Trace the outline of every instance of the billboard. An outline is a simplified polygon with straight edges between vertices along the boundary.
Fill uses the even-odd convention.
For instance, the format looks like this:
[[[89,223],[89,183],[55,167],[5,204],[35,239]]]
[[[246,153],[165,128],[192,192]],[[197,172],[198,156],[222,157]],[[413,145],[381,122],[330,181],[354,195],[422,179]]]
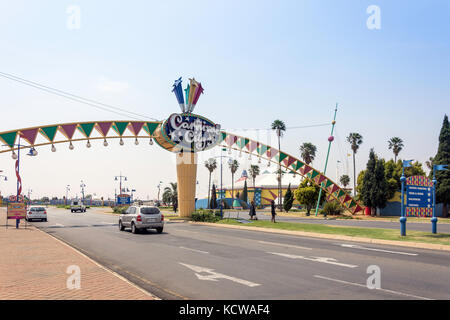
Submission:
[[[9,203],[7,209],[7,219],[25,219],[26,217],[26,205],[25,203],[11,202],[13,203]]]

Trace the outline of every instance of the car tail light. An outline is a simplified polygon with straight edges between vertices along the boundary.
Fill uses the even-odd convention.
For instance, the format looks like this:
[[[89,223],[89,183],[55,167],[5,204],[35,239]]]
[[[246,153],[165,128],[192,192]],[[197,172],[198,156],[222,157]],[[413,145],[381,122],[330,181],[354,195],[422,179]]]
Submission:
[[[137,221],[142,221],[141,217],[139,214],[137,217]]]
[[[164,216],[165,215],[161,214],[161,221],[164,221]]]
[[[45,212],[44,210],[43,214],[47,214],[46,210]]]

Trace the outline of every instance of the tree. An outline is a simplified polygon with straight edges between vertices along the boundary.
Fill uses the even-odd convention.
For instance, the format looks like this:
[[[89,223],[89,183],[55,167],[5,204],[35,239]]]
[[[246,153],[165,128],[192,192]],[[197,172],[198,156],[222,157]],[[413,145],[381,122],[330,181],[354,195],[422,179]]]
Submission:
[[[302,158],[305,163],[309,165],[315,159],[317,148],[314,144],[310,143],[303,143],[300,147],[301,158]]]
[[[271,128],[273,130],[275,130],[278,140],[278,149],[280,153],[281,151],[281,141],[280,143],[281,138],[286,130],[286,126],[284,122],[280,120],[276,120],[272,123]],[[279,156],[278,159],[279,174],[278,181],[278,204],[280,211],[282,211],[281,198],[282,198],[281,183],[281,159]]]
[[[164,190],[162,197],[164,203],[173,205],[176,203],[178,196],[177,188],[177,184],[176,182],[172,182],[171,184],[170,182],[170,187],[166,187]]]
[[[239,167],[239,162],[237,160],[233,160],[229,163],[229,167],[232,175],[232,203],[234,200],[234,174],[235,174]]]
[[[256,178],[260,173],[260,167],[257,165],[251,165],[249,171],[249,173],[252,178],[253,183],[254,195],[253,200],[255,200],[256,191],[255,182]]]
[[[340,178],[340,182],[343,186],[345,189],[350,182],[350,179],[348,175],[342,175]]]
[[[210,209],[216,209],[217,207],[217,202],[216,189],[215,184],[213,184],[212,189],[212,191],[210,203]]]
[[[319,190],[320,190],[319,186],[315,185],[309,178],[306,178],[299,186],[297,190],[295,190],[295,197],[299,203],[306,207],[307,212],[307,216],[309,216],[312,208],[315,206],[319,195]],[[320,203],[321,205],[326,197],[321,197],[321,201]]]
[[[291,190],[291,184],[289,184],[289,185],[284,198],[284,202],[283,206],[285,211],[288,212],[292,207],[294,199],[294,196]]]
[[[371,148],[365,174],[364,173],[362,185],[361,197],[365,205],[372,208],[381,208],[385,207],[387,200],[387,186],[385,174],[385,169],[383,160],[378,159],[373,149]]]
[[[205,162],[205,167],[208,169],[209,173],[209,177],[208,194],[208,207],[210,203],[210,197],[211,181],[211,177],[212,173],[217,167],[217,163],[215,159],[213,158],[211,158],[206,161]]]
[[[240,196],[240,200],[244,201],[244,202],[248,203],[248,192],[247,183],[245,179],[244,186],[244,187],[242,192]]]
[[[353,157],[354,177],[354,195],[356,195],[356,172],[355,159],[355,155],[356,153],[363,141],[363,137],[358,133],[350,133],[348,137],[347,136],[347,141],[350,143],[352,151],[353,151]]]
[[[393,137],[388,141],[389,149],[392,149],[394,154],[394,160],[396,163],[398,155],[402,149],[404,145],[403,146],[403,141],[401,138],[397,137]]]
[[[435,174],[437,182],[436,189],[436,197],[437,203],[443,203],[443,209],[442,216],[447,218],[448,214],[448,205],[450,202],[450,168],[446,168],[448,170],[436,171]],[[440,132],[439,139],[439,144],[437,153],[434,159],[434,165],[450,165],[450,128],[448,118],[445,114],[442,127]]]

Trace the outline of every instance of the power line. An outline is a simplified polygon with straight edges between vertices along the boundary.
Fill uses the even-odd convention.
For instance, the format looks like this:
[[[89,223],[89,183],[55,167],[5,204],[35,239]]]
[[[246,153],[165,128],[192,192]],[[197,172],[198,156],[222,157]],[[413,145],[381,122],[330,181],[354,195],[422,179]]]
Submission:
[[[52,94],[62,97],[100,109],[106,111],[118,114],[123,116],[130,117],[130,114],[140,117],[140,118],[131,117],[136,120],[142,120],[141,118],[146,118],[151,120],[158,121],[160,120],[153,118],[140,114],[133,112],[114,106],[83,97],[64,91],[35,82],[22,78],[6,73],[0,71],[0,76],[4,78],[18,82]],[[111,109],[122,111],[120,112],[109,110]],[[125,112],[125,114],[121,112]]]

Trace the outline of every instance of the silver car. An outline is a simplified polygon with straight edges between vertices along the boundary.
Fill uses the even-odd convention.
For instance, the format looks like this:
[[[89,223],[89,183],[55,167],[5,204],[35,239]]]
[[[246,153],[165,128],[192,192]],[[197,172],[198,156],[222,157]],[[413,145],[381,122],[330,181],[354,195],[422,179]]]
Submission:
[[[124,213],[120,215],[119,220],[119,228],[121,232],[127,228],[131,228],[131,232],[135,234],[148,229],[156,229],[157,233],[162,233],[164,226],[164,216],[157,207],[151,206],[130,206]]]
[[[44,207],[36,206],[32,206],[28,208],[26,216],[26,220],[29,221],[34,220],[38,220],[42,221],[47,222],[47,213],[45,208]]]

